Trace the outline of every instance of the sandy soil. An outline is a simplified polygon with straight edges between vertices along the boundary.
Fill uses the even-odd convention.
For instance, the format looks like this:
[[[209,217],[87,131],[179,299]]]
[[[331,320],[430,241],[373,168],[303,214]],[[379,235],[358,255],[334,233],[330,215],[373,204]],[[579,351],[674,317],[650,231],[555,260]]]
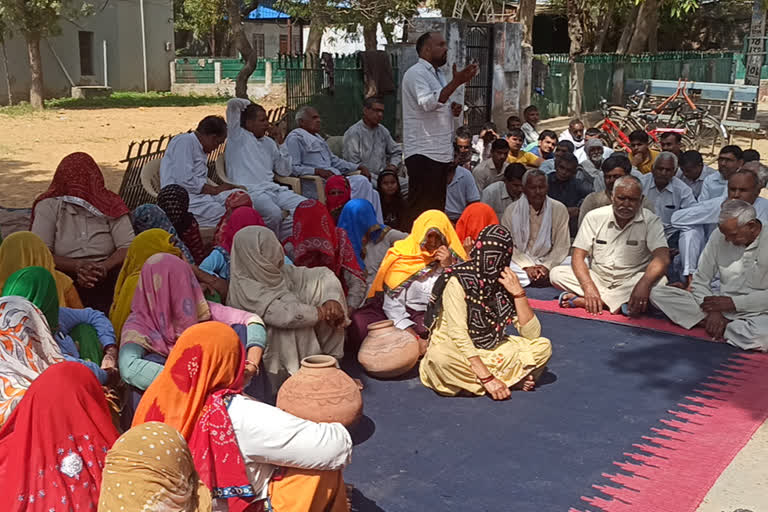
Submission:
[[[120,162],[126,155],[128,144],[132,141],[158,137],[164,134],[174,134],[194,128],[200,119],[210,114],[225,114],[225,104],[190,107],[171,107],[58,110],[13,117],[0,114],[0,167],[0,206],[8,208],[30,207],[33,199],[47,188],[57,165],[64,156],[76,151],[88,152],[101,166],[107,185],[111,190],[118,191],[126,165]],[[259,102],[267,109],[279,106],[278,99],[268,98]]]

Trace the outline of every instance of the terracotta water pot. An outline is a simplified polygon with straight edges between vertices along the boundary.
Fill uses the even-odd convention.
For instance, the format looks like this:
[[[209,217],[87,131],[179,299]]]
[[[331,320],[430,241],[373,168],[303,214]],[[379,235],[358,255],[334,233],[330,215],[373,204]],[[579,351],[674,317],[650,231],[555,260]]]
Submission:
[[[358,355],[358,360],[368,374],[380,378],[391,378],[399,376],[411,370],[417,362],[420,354],[418,341],[411,334],[401,329],[395,328],[392,319],[368,324],[368,334],[362,343]]]
[[[338,422],[348,427],[354,425],[362,415],[362,399],[359,387],[346,373],[339,369],[335,358],[327,355],[316,355],[302,358],[300,370],[285,381],[278,391],[276,406],[298,417],[317,422]]]

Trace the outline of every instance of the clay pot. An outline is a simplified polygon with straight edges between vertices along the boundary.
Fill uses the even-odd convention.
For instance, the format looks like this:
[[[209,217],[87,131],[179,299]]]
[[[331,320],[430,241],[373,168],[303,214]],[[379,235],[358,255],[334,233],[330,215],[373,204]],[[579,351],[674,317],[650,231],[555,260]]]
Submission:
[[[315,355],[303,358],[299,371],[284,382],[277,394],[277,407],[298,417],[317,422],[338,422],[348,427],[354,425],[362,415],[362,399],[359,387],[346,373],[339,369],[335,358],[327,355]]]
[[[368,324],[368,334],[362,343],[358,355],[358,360],[368,374],[378,378],[391,378],[399,376],[411,370],[418,361],[420,354],[418,342],[411,334],[401,329],[394,327],[394,321],[386,320]]]

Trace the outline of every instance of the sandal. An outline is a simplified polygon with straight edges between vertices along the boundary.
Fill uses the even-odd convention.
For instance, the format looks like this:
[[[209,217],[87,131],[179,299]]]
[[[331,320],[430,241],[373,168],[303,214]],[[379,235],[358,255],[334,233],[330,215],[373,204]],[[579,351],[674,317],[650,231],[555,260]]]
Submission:
[[[562,292],[559,296],[558,300],[558,304],[560,308],[569,309],[575,309],[576,307],[574,302],[578,297],[578,295],[574,294],[574,296],[566,300],[567,306],[564,304],[565,296],[568,294],[572,294],[572,292]]]

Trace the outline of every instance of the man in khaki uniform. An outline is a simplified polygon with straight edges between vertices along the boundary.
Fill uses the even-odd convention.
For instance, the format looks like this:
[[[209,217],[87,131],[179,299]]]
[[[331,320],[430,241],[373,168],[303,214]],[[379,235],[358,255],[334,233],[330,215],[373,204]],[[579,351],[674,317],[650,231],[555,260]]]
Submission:
[[[708,333],[714,340],[725,341],[742,349],[768,351],[768,230],[764,229],[754,206],[743,200],[731,199],[724,202],[720,210],[718,229],[713,232],[702,254],[689,291],[667,286],[654,288],[650,297],[652,304],[660,309],[675,323],[687,329],[702,323]],[[711,289],[712,278],[720,274],[720,289],[717,293]]]
[[[574,242],[571,266],[564,265],[553,268],[550,274],[552,285],[563,290],[560,301],[561,307],[582,307],[592,314],[600,314],[605,306],[612,313],[619,311],[625,303],[629,305],[625,313],[636,315],[646,311],[652,287],[666,284],[665,274],[670,261],[669,251],[662,222],[657,216],[641,206],[643,201],[642,186],[639,180],[633,176],[625,176],[616,181],[613,188],[613,204],[593,210],[586,215]],[[587,264],[586,257],[592,262]]]

